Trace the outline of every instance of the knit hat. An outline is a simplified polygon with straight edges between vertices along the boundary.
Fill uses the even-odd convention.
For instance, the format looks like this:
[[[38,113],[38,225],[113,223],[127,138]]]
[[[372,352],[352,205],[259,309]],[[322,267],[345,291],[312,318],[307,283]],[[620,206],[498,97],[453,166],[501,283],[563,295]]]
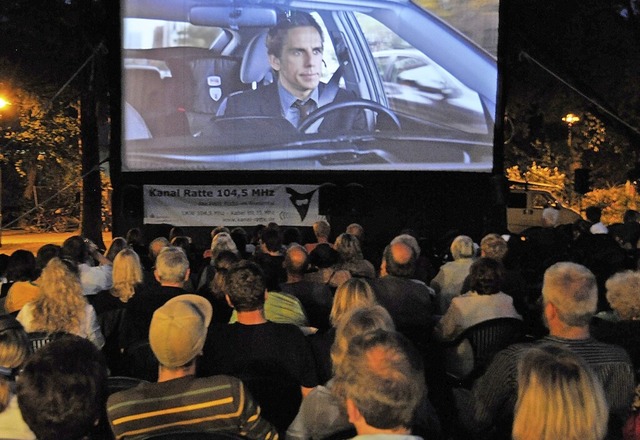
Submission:
[[[183,294],[171,299],[154,312],[149,331],[149,341],[153,352],[161,365],[172,368],[179,367],[187,364],[201,352],[207,335],[207,330],[212,318],[212,307],[208,300],[200,296],[191,294]]]

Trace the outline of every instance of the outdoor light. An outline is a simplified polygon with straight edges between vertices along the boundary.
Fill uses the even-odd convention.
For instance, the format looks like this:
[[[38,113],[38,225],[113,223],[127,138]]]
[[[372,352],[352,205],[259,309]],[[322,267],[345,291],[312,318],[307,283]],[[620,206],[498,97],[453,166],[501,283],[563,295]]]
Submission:
[[[572,113],[568,113],[567,115],[562,117],[562,120],[566,123],[567,123],[570,128],[574,123],[575,123],[580,121],[580,117]]]
[[[568,149],[572,159],[571,169],[575,171],[577,169],[581,168],[581,159],[577,151],[573,148],[572,133],[572,125],[580,121],[580,117],[572,113],[568,113],[567,115],[562,117],[562,121],[568,124],[568,132],[567,143]]]

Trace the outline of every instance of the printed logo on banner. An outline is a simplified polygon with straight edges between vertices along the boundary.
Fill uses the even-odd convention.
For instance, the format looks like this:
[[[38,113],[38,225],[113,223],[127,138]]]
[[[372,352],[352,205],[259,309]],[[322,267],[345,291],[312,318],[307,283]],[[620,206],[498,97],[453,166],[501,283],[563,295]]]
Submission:
[[[299,214],[301,221],[304,221],[307,215],[312,197],[317,190],[317,189],[307,193],[299,193],[294,189],[286,186],[285,191],[290,195],[289,199]]]

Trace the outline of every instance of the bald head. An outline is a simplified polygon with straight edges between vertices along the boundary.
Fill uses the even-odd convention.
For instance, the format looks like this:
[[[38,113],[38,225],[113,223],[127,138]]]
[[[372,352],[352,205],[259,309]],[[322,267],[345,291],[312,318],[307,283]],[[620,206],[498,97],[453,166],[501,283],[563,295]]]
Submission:
[[[391,243],[385,250],[384,255],[384,259],[387,274],[404,278],[410,278],[414,275],[416,260],[416,256],[411,247],[402,242]]]
[[[297,245],[293,245],[287,250],[284,263],[285,269],[289,276],[303,276],[307,268],[308,262],[308,255],[303,246]]]

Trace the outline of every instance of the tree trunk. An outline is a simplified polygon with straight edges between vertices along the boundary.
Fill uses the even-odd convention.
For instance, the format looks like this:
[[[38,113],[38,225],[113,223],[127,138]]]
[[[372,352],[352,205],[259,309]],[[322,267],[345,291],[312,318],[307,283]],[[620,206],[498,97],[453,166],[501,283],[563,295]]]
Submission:
[[[81,133],[83,186],[82,213],[82,235],[97,244],[99,248],[105,248],[102,237],[101,192],[101,181],[99,167],[100,158],[99,153],[96,89],[94,79],[94,62],[92,62],[90,68],[86,70],[84,75],[85,81],[81,96]]]

